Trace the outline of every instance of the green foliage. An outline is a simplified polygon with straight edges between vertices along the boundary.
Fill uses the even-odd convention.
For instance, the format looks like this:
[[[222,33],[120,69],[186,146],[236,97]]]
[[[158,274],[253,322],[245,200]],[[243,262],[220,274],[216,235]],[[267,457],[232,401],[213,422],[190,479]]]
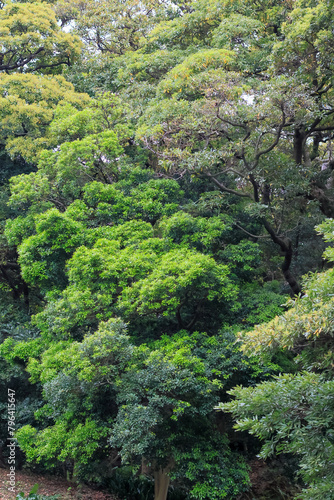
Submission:
[[[53,111],[58,103],[67,102],[80,109],[89,102],[88,94],[76,94],[72,85],[61,76],[44,76],[36,74],[18,73],[8,74],[2,74],[0,78],[0,98],[1,110],[0,114],[1,130],[1,140],[12,158],[22,157],[29,162],[34,162],[41,149],[49,146],[49,142],[45,136],[47,128],[53,117]]]
[[[131,239],[126,244],[125,248],[121,249],[119,243],[111,239],[99,239],[92,248],[80,247],[68,262],[69,285],[57,301],[50,302],[45,311],[37,316],[37,324],[46,332],[53,331],[56,335],[67,334],[74,328],[78,326],[84,327],[95,326],[97,319],[107,319],[119,311],[125,318],[134,320],[158,314],[175,319],[182,325],[181,308],[185,309],[185,321],[190,321],[189,329],[198,318],[199,308],[204,308],[207,303],[213,300],[230,302],[236,295],[237,287],[228,279],[228,266],[218,264],[210,257],[189,249],[169,249],[161,239],[151,238],[147,240],[144,232],[137,240]],[[196,305],[198,309],[189,317],[190,312]]]
[[[37,435],[36,430],[29,426],[22,427],[17,433],[20,444],[25,452],[28,461],[34,461],[38,463],[42,460],[44,465],[51,465],[55,460],[55,456],[61,463],[70,457],[86,465],[91,459],[95,451],[101,446],[103,439],[107,432],[105,428],[93,420],[87,418],[83,423],[78,423],[74,430],[64,423],[57,423],[51,428],[46,428]]]
[[[161,3],[155,0],[145,0],[140,6],[133,0],[127,0],[120,6],[117,2],[104,0],[98,4],[93,1],[88,1],[81,5],[76,0],[66,1],[60,0],[57,4],[57,14],[66,23],[75,19],[75,30],[83,41],[89,54],[99,51],[103,54],[121,55],[128,51],[139,49],[143,43],[148,33],[157,22],[172,13],[177,4],[169,4]]]
[[[118,60],[117,84],[123,87],[130,81],[133,83],[145,81],[151,83],[155,83],[163,78],[169,70],[185,58],[185,53],[180,50],[174,50],[170,51],[164,50],[159,50],[152,53],[146,53],[142,50],[128,53]]]
[[[164,238],[170,239],[174,242],[183,246],[193,247],[198,250],[204,253],[216,251],[224,240],[224,235],[226,238],[226,233],[232,229],[226,216],[205,218],[201,217],[194,217],[185,211],[180,211],[168,218],[164,216],[159,223],[159,231]]]
[[[124,178],[113,184],[106,184],[100,181],[87,182],[82,188],[82,200],[68,204],[65,213],[55,208],[44,211],[55,197],[66,200],[59,196],[60,178],[54,180],[43,175],[41,169],[36,173],[13,179],[11,204],[29,207],[27,218],[19,217],[7,223],[6,233],[9,243],[18,245],[19,261],[24,279],[31,285],[39,286],[43,292],[63,290],[60,296],[52,294],[44,311],[37,316],[37,323],[43,331],[60,335],[72,334],[79,329],[95,328],[99,320],[120,314],[137,326],[142,321],[151,321],[152,329],[156,317],[166,318],[180,328],[192,328],[211,302],[229,304],[232,312],[241,305],[231,306],[238,289],[235,280],[240,284],[252,278],[254,269],[258,264],[259,250],[257,244],[242,242],[238,245],[224,245],[224,241],[231,233],[230,217],[225,216],[206,218],[180,212],[178,200],[185,195],[175,180],[153,179],[140,183],[145,174],[132,172],[133,180]],[[72,184],[83,177],[73,174],[75,163],[64,160],[60,149],[59,163],[48,167],[67,179],[62,190],[72,189],[72,198],[76,195]],[[70,148],[85,139],[64,144]],[[50,195],[53,182],[59,192]],[[62,160],[67,171],[57,168]],[[36,186],[37,178],[43,179],[40,185]],[[244,260],[243,268],[238,264]],[[39,209],[45,213],[36,214]]]
[[[165,94],[175,98],[190,98],[198,97],[199,90],[196,75],[204,70],[207,78],[211,70],[213,71],[219,68],[227,69],[233,67],[234,57],[233,52],[222,49],[207,49],[191,55],[180,64],[175,66],[166,76],[157,87],[157,96]],[[199,79],[199,84],[203,83]]]
[[[298,498],[309,499],[331,498],[331,486],[333,481],[332,454],[333,378],[332,374],[333,362],[332,294],[333,288],[333,270],[307,276],[305,283],[305,294],[290,302],[291,309],[270,322],[243,334],[244,350],[248,352],[269,353],[281,348],[298,349],[299,353],[295,358],[296,365],[303,370],[295,374],[282,374],[251,388],[236,387],[228,393],[236,398],[232,402],[221,404],[219,408],[232,413],[237,422],[235,427],[239,430],[247,431],[260,438],[264,442],[261,453],[261,458],[266,458],[276,453],[292,453],[298,457],[301,477],[307,487]],[[329,220],[317,228],[324,233],[327,241],[333,241],[333,221]],[[332,251],[330,247],[325,253],[332,259]]]
[[[78,467],[84,468],[92,460],[96,460],[102,450],[106,450],[106,438],[110,431],[113,404],[115,396],[116,379],[126,366],[132,355],[133,348],[124,332],[125,325],[120,321],[111,320],[107,323],[102,323],[98,331],[93,335],[88,336],[81,342],[53,343],[43,352],[41,365],[36,359],[31,361],[28,368],[34,381],[39,379],[43,382],[44,396],[47,404],[37,412],[38,418],[48,421],[51,416],[55,425],[49,425],[39,432],[31,426],[25,426],[18,430],[17,435],[21,447],[25,452],[28,460],[44,464],[50,467],[69,458],[74,460]]]
[[[219,23],[222,12],[222,7],[220,2],[213,1],[209,3],[203,2],[197,2],[193,4],[195,8],[187,10],[183,15],[175,17],[176,18],[165,22],[162,22],[151,31],[148,41],[148,47],[152,52],[152,49],[167,48],[177,48],[186,49],[190,46],[203,48],[207,46],[212,31]]]
[[[268,28],[265,23],[251,17],[248,17],[239,13],[232,13],[227,17],[225,17],[217,28],[213,32],[211,45],[215,47],[228,49],[237,52],[238,56],[236,63],[238,70],[244,71],[248,73],[257,73],[266,69],[268,65],[268,56],[272,47],[275,37],[266,32]]]
[[[112,491],[117,492],[117,496],[122,500],[126,500],[129,498],[138,498],[138,500],[150,500],[154,494],[154,485],[152,479],[143,475],[139,476],[135,474],[131,466],[125,466],[116,470],[108,482],[108,488]],[[173,496],[171,495],[172,500],[173,500]]]
[[[36,234],[25,240],[20,247],[20,256],[19,260],[22,271],[22,275],[26,282],[34,284],[39,282],[42,287],[48,288],[62,285],[66,282],[63,273],[64,263],[74,250],[82,241],[82,234],[84,227],[80,222],[76,222],[66,216],[55,209],[52,209],[47,212],[39,216],[35,219],[36,229]]]
[[[172,474],[172,478],[176,478],[184,477],[189,489],[189,497],[197,500],[212,499],[234,498],[242,492],[247,490],[249,486],[248,469],[245,463],[235,454],[231,454],[227,447],[227,439],[218,434],[211,436],[202,435],[192,447],[191,450],[186,448],[178,453],[178,459],[181,465],[180,469],[175,473]]]
[[[230,392],[237,400],[221,405],[223,409],[231,412],[237,420],[236,429],[245,430],[265,441],[260,457],[266,458],[274,453],[290,452],[299,456],[300,464],[300,473],[308,488],[301,497],[314,499],[331,498],[331,487],[334,471],[331,464],[334,451],[332,442],[333,416],[333,380],[328,381],[319,374],[305,372],[295,375],[281,375],[259,385],[254,388],[246,388],[236,387]]]
[[[332,78],[332,69],[328,65],[328,61],[333,52],[333,41],[330,32],[330,27],[333,20],[333,16],[332,3],[322,2],[324,1],[310,2],[299,1],[295,3],[294,8],[287,22],[283,24],[282,29],[284,35],[284,39],[274,47],[274,51],[273,60],[275,65],[283,67],[285,71],[290,72],[293,67],[298,78],[309,82],[313,79],[322,78]],[[325,51],[323,44],[328,48]]]
[[[140,357],[124,375],[120,387],[119,399],[122,404],[114,425],[111,440],[112,444],[119,446],[124,460],[129,460],[144,455],[148,461],[152,460],[165,465],[172,456],[175,463],[171,476],[177,478],[187,485],[192,485],[190,496],[194,498],[224,498],[234,495],[247,488],[247,471],[243,462],[235,461],[227,445],[227,441],[214,431],[211,409],[222,387],[232,375],[231,367],[234,363],[234,370],[242,369],[242,359],[233,357],[233,349],[227,337],[211,338],[204,334],[194,334],[190,336],[182,332],[172,338],[165,337],[153,345],[149,352],[141,347],[138,353]]]
[[[163,2],[59,0],[51,7],[46,3],[7,2],[0,11],[3,74],[0,79],[1,170],[0,215],[0,294],[6,298],[0,308],[2,395],[9,380],[18,391],[18,439],[28,461],[54,468],[70,460],[78,478],[118,484],[123,496],[152,495],[152,476],[166,472],[188,499],[238,498],[249,487],[245,463],[231,447],[227,437],[235,437],[229,420],[212,410],[219,403],[237,418],[237,427],[264,441],[262,456],[283,452],[297,455],[306,487],[302,498],[330,498],[332,481],[332,312],[333,270],[320,269],[322,245],[312,228],[334,214],[332,169],[333,94],[333,1],[225,1]],[[318,225],[329,245],[333,240],[333,220]],[[294,295],[286,305],[283,293],[289,285]],[[244,330],[239,336],[244,354],[230,331]],[[298,280],[301,272],[312,271],[303,280],[303,295]],[[326,248],[325,259],[334,260],[333,248]],[[75,65],[57,76],[62,65]],[[126,493],[124,483],[128,472],[131,476]],[[258,452],[252,440],[249,453]]]
[[[213,406],[218,403],[219,395],[224,387],[237,371],[253,372],[250,364],[245,363],[227,335],[216,338],[197,333],[190,335],[183,331],[171,338],[167,336],[150,345],[134,346],[126,334],[124,322],[117,320],[110,320],[101,324],[97,332],[85,336],[82,341],[53,342],[41,356],[41,360],[31,359],[28,368],[33,380],[42,382],[46,405],[35,414],[39,420],[47,419],[48,425],[42,430],[38,430],[30,425],[22,427],[17,431],[17,438],[29,461],[37,461],[52,466],[59,460],[71,459],[75,461],[77,474],[84,470],[88,462],[97,460],[102,449],[116,446],[120,449],[124,462],[140,463],[143,455],[148,462],[164,465],[173,457],[175,476],[194,488],[192,494],[193,498],[209,498],[208,488],[216,482],[215,498],[225,498],[247,488],[247,472],[244,463],[233,458],[226,439],[217,434],[212,413]],[[206,464],[204,475],[201,463],[195,468],[200,453]],[[202,442],[197,435],[201,428],[206,430]],[[50,417],[54,422],[51,426]]]
[[[60,69],[61,65],[70,65],[80,55],[81,44],[78,38],[61,30],[59,26],[53,9],[44,2],[29,2],[25,3],[7,2],[0,11],[1,53],[1,59],[0,70],[8,73],[14,71],[39,71],[52,72],[56,69]]]
[[[7,418],[8,410],[8,388],[15,390],[15,418],[16,426],[35,423],[34,413],[41,405],[42,398],[39,384],[34,386],[29,382],[27,373],[25,370],[25,360],[34,353],[34,349],[29,348],[30,341],[33,344],[37,342],[38,332],[30,323],[30,318],[29,311],[23,300],[13,299],[8,288],[3,287],[0,291],[0,395],[0,408],[1,414],[5,417],[0,420],[0,435],[5,437],[8,433],[8,422]],[[21,348],[14,351],[13,346],[18,344]]]
[[[116,158],[124,151],[118,142],[116,134],[112,131],[104,131],[99,134],[88,135],[84,139],[62,144],[58,152],[43,151],[40,156],[39,169],[36,173],[32,173],[27,176],[18,176],[11,179],[12,189],[11,203],[13,207],[25,203],[39,203],[43,200],[48,201],[60,208],[80,197],[84,185],[94,179],[104,182],[112,182],[117,174]]]
[[[305,279],[305,295],[290,301],[289,305],[293,307],[282,316],[278,316],[267,324],[257,326],[253,331],[247,333],[244,338],[245,350],[253,352],[270,351],[274,348],[280,347],[292,349],[300,344],[302,346],[306,345],[301,354],[301,358],[311,356],[309,360],[305,362],[307,368],[314,367],[325,369],[330,368],[332,361],[331,347],[332,339],[332,315],[333,303],[331,291],[333,286],[333,272],[330,270],[323,273],[311,275]]]
[[[245,284],[239,291],[240,296],[239,300],[242,305],[242,309],[238,311],[239,318],[242,317],[241,321],[244,326],[252,326],[264,323],[266,323],[276,316],[281,315],[284,310],[283,307],[286,300],[284,296],[280,292],[279,286],[278,282],[269,282],[264,284],[261,288],[256,284]]]
[[[217,265],[211,258],[189,250],[182,249],[169,252],[160,259],[159,266],[154,269],[149,277],[135,284],[128,290],[123,290],[119,308],[124,308],[130,312],[135,312],[142,314],[157,312],[167,315],[173,311],[178,310],[185,304],[188,296],[193,300],[199,303],[204,300],[212,301],[214,298],[232,300],[235,296],[235,287],[228,281],[228,266]]]

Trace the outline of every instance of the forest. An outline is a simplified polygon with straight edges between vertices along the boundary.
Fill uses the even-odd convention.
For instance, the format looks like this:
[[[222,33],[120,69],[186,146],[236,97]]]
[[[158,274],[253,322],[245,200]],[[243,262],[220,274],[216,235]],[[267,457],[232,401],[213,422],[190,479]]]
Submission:
[[[8,475],[8,488],[0,500],[56,498],[33,491],[21,495],[14,474],[25,470],[106,491],[119,500],[334,500],[334,0],[82,0],[0,1],[0,327],[0,466]]]

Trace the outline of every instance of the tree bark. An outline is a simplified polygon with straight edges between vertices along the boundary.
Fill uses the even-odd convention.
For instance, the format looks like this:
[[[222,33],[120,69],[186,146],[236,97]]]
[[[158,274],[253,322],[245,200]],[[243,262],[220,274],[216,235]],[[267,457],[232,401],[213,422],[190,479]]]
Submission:
[[[293,249],[291,240],[289,238],[277,235],[269,223],[265,220],[263,220],[264,227],[272,238],[273,242],[280,246],[284,256],[284,260],[281,267],[282,272],[292,291],[296,295],[301,294],[302,290],[299,284],[294,276],[290,270],[290,266],[292,261],[293,253]]]
[[[294,159],[297,165],[298,165],[302,164],[303,160],[303,151],[305,136],[305,131],[301,128],[296,127],[294,134]]]
[[[310,191],[306,197],[307,199],[314,200],[318,201],[320,210],[326,217],[333,218],[334,216],[334,199],[327,195],[325,191],[322,187],[318,186],[313,181]]]
[[[154,500],[167,500],[168,488],[169,488],[170,478],[168,474],[169,470],[169,467],[167,467],[163,469],[161,468],[159,469],[154,472],[154,489],[155,491],[154,496]]]
[[[291,240],[284,236],[278,235],[269,222],[263,218],[262,221],[264,227],[270,236],[273,242],[280,247],[284,257],[284,260],[281,268],[282,272],[292,291],[296,295],[300,294],[302,290],[296,279],[290,270],[293,254],[293,249]],[[270,199],[270,185],[265,185],[261,194],[259,184],[252,173],[249,174],[249,179],[252,185],[253,191],[253,197],[247,193],[239,192],[227,188],[210,174],[206,174],[207,177],[217,185],[222,192],[229,192],[244,197],[248,197],[255,203],[260,203],[260,193],[269,205]],[[300,154],[302,159],[302,148],[305,135],[303,132],[299,131],[301,136],[299,145],[301,149],[298,155]]]
[[[284,259],[281,268],[282,272],[292,291],[294,295],[301,294],[302,290],[299,284],[294,276],[290,271],[290,267],[292,260],[293,254],[293,250],[292,243],[290,239],[284,236],[279,236],[267,220],[263,219],[262,221],[265,228],[274,243],[278,245],[283,253]],[[254,196],[254,200],[257,204],[260,202],[259,193],[259,187],[257,182],[252,174],[250,174],[249,177],[253,187]]]

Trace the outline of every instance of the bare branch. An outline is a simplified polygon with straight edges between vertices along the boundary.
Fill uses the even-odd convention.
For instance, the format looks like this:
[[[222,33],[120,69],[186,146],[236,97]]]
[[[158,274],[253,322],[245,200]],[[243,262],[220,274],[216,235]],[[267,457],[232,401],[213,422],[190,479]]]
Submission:
[[[234,224],[241,230],[251,237],[256,238],[260,238],[267,239],[272,238],[268,235],[255,235],[249,232],[242,227],[236,222]]]
[[[246,193],[239,191],[234,190],[227,187],[215,178],[212,174],[208,173],[205,173],[204,175],[209,178],[212,182],[218,186],[221,191],[236,195],[240,197],[248,198],[253,199],[251,195],[248,193]]]

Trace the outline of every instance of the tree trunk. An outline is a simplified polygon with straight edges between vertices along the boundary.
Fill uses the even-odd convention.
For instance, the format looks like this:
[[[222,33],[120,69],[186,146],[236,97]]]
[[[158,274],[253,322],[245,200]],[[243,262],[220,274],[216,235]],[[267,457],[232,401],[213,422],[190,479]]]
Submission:
[[[155,488],[154,500],[167,500],[168,489],[170,481],[170,477],[169,477],[168,473],[170,469],[167,467],[163,469],[159,469],[154,472],[154,490]]]
[[[305,131],[301,128],[297,127],[295,130],[294,135],[294,159],[297,165],[298,165],[302,164],[303,158],[303,151],[305,136]]]
[[[265,205],[269,205],[270,203],[270,198],[271,190],[270,185],[266,184],[265,184],[262,190],[262,203]]]
[[[293,249],[291,240],[285,236],[280,236],[274,229],[266,219],[262,219],[263,226],[266,229],[272,240],[276,244],[280,247],[284,257],[284,260],[282,266],[282,272],[294,295],[302,294],[302,289],[294,276],[290,270],[293,254]],[[246,193],[238,192],[227,188],[210,174],[205,175],[218,186],[222,192],[227,192],[244,197],[250,197],[256,203],[260,203],[260,188],[259,184],[252,173],[249,173],[249,179],[253,188],[253,198]],[[295,160],[301,163],[303,154],[303,142],[306,134],[300,129],[296,129],[294,140]],[[270,201],[270,185],[265,185],[262,193],[263,201],[267,201],[268,205]]]
[[[270,236],[272,240],[275,244],[279,245],[284,256],[284,260],[281,268],[282,272],[292,291],[294,295],[301,294],[302,290],[299,284],[294,276],[290,271],[290,267],[292,260],[293,254],[293,250],[292,243],[290,239],[284,236],[280,236],[276,233],[274,229],[266,219],[263,219],[262,221],[265,228]],[[254,199],[256,203],[260,203],[259,192],[259,186],[252,173],[249,177],[253,187]],[[267,189],[265,185],[264,193]],[[300,144],[302,147],[302,138]]]
[[[282,272],[292,291],[294,295],[302,294],[302,289],[294,276],[290,270],[290,266],[292,261],[293,253],[292,241],[288,238],[283,236],[278,236],[269,223],[264,218],[263,223],[265,228],[271,237],[274,243],[280,246],[282,252],[284,256],[284,260],[281,268]]]
[[[314,181],[311,185],[310,191],[307,195],[306,198],[311,200],[315,200],[319,202],[319,207],[321,211],[326,217],[333,218],[334,216],[334,199],[326,194],[326,191],[326,190],[319,186],[318,187]],[[331,193],[329,189],[327,192]]]
[[[167,500],[168,489],[170,480],[168,473],[169,470],[167,466],[167,468],[154,471],[154,500]]]
[[[322,138],[321,133],[316,133],[313,137],[313,143],[310,158],[312,162],[319,154],[319,148],[320,142]]]

